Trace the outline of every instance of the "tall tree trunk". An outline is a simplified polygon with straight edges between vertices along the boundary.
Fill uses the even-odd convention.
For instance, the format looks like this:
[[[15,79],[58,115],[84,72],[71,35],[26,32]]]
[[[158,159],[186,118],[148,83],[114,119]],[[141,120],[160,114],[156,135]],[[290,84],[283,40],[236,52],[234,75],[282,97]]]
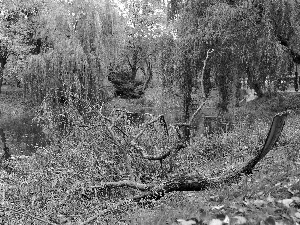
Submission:
[[[145,77],[146,75],[147,79],[144,84],[143,87],[143,88],[144,93],[145,91],[148,87],[153,77],[153,74],[151,62],[150,62],[146,60],[147,69],[145,73],[143,70]]]
[[[129,79],[131,80],[135,80],[136,78],[137,73],[138,69],[138,56],[140,49],[139,47],[135,47],[134,52],[133,50],[132,63],[130,60],[128,56],[127,57],[128,63],[131,69],[131,75]]]
[[[264,93],[263,93],[261,85],[257,82],[253,82],[252,85],[252,87],[257,95],[258,99],[259,98],[263,97]]]
[[[238,107],[240,106],[240,101],[243,101],[243,98],[241,90],[242,86],[242,84],[240,80],[239,79],[241,78],[239,78],[236,83],[235,86],[236,84],[235,88],[236,86],[235,99],[236,99],[235,106]]]
[[[3,83],[3,72],[7,59],[5,58],[0,58],[0,92],[1,94],[1,90]]]
[[[3,144],[3,150],[4,152],[0,160],[0,161],[9,159],[11,155],[9,149],[7,145],[5,134],[3,129],[1,127],[0,130],[0,134],[1,140]]]
[[[207,98],[209,94],[211,89],[212,89],[212,86],[210,78],[211,69],[210,67],[206,67],[204,72],[203,81],[204,91],[206,99]]]
[[[258,97],[259,98],[263,97],[264,93],[263,92],[261,83],[255,78],[255,74],[251,71],[249,67],[247,65],[246,70],[246,71],[248,79],[249,85],[252,90],[253,88],[255,92]]]
[[[183,119],[185,123],[189,123],[190,111],[192,100],[191,96],[192,90],[192,77],[191,64],[190,59],[189,59],[186,57],[184,57],[183,68],[183,75],[182,73],[183,79],[183,84],[181,88],[182,88],[183,92]],[[185,126],[183,126],[182,129],[183,134],[186,141],[189,140],[190,136],[190,131],[189,127]]]
[[[0,93],[1,95],[1,90],[3,83],[3,70],[0,66]]]
[[[220,98],[219,107],[223,112],[227,112],[230,101],[230,87],[231,89],[230,82],[230,78],[231,74],[230,73],[231,71],[229,67],[228,63],[229,62],[225,59],[221,61],[221,64],[219,68],[218,69],[218,73],[216,77],[216,82],[218,86]]]
[[[239,107],[239,103],[241,96],[241,83],[239,75],[239,71],[238,70],[237,65],[232,65],[231,75],[232,79],[231,86],[231,105],[233,107]]]

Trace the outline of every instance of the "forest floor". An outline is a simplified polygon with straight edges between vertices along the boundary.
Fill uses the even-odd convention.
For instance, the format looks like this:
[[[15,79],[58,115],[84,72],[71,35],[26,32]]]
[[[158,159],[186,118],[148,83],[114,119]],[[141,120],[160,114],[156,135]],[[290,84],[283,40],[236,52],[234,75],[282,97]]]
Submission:
[[[287,122],[277,146],[259,163],[253,175],[243,178],[241,182],[228,186],[221,187],[202,192],[177,192],[168,194],[167,196],[149,208],[137,208],[128,214],[124,224],[147,224],[151,225],[182,224],[186,225],[193,224],[197,224],[191,221],[187,222],[190,218],[195,218],[203,221],[210,225],[221,225],[220,215],[229,220],[231,225],[238,224],[248,224],[279,225],[300,224],[300,159],[299,155],[300,137],[300,94],[296,93],[281,93],[274,97],[265,97],[261,99],[256,99],[247,103],[238,109],[241,114],[243,113],[248,115],[252,114],[257,118],[268,117],[268,123],[263,123],[263,126],[270,126],[270,118],[275,114],[288,108],[292,109],[296,112],[288,118]],[[41,130],[30,130],[31,125],[29,118],[32,117],[26,115],[25,103],[21,101],[21,94],[18,90],[12,91],[6,89],[0,96],[0,109],[1,113],[0,124],[2,127],[10,129],[12,133],[17,133],[17,137],[23,142],[29,138],[23,133],[41,133]],[[203,167],[208,171],[222,170],[227,167],[232,166],[224,158],[210,162],[203,162]],[[246,137],[249,135],[246,130],[241,135],[240,130],[230,135],[240,138],[244,135]],[[263,131],[259,136],[267,136]],[[219,138],[228,138],[228,134]],[[24,123],[29,125],[24,130]],[[182,219],[180,223],[175,219]],[[25,116],[28,120],[24,120]],[[266,130],[269,128],[261,128]]]
[[[292,91],[281,93],[273,97],[266,96],[260,99],[255,99],[246,103],[243,107],[236,109],[236,114],[242,114],[246,117],[253,117],[255,122],[262,120],[267,122],[262,123],[262,127],[258,129],[258,136],[261,132],[260,129],[268,130],[267,126],[271,126],[271,118],[277,113],[289,109],[293,110],[293,115],[288,118],[278,143],[259,164],[256,168],[254,174],[248,177],[244,177],[240,183],[209,190],[202,192],[182,192],[169,194],[161,204],[153,209],[143,210],[137,211],[136,218],[139,213],[139,219],[137,224],[203,224],[193,222],[195,217],[199,222],[201,220],[210,225],[216,225],[227,224],[216,218],[226,218],[227,222],[230,220],[230,224],[249,224],[278,225],[300,224],[300,150],[299,152],[300,140],[298,137],[300,134],[300,94]],[[224,170],[227,164],[234,165],[224,159],[224,161],[214,161],[209,163],[205,162],[206,171]],[[226,138],[229,136],[243,137],[242,132],[244,132],[244,137],[250,136],[249,131],[242,129],[218,138]],[[177,218],[183,219],[181,223],[175,222]],[[242,152],[242,156],[246,161],[246,156]],[[266,137],[266,131],[261,137]]]

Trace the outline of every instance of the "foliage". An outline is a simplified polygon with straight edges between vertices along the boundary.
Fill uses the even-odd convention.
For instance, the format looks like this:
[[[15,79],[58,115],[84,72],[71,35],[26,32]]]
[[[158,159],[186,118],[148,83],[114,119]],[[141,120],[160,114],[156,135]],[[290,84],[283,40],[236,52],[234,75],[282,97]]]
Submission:
[[[41,32],[42,38],[46,38],[53,46],[37,56],[32,56],[28,58],[28,65],[24,72],[26,89],[31,96],[39,103],[48,95],[59,98],[58,94],[53,92],[59,90],[67,99],[72,94],[78,98],[93,101],[101,99],[104,100],[105,89],[103,88],[104,76],[107,61],[104,60],[109,56],[109,51],[104,50],[106,49],[108,38],[105,36],[110,34],[103,33],[99,36],[98,30],[102,30],[101,21],[105,21],[105,16],[100,16],[104,6],[91,3],[87,5],[83,5],[83,11],[80,10],[81,5],[74,1],[74,5],[66,5],[58,11],[51,11],[51,7],[55,7],[56,2],[44,11],[44,17],[40,24],[47,20],[47,26]],[[75,14],[70,16],[71,11]],[[76,23],[76,30],[73,29]]]
[[[131,142],[140,132],[142,125],[130,120],[126,113],[120,114],[103,104],[108,100],[107,78],[111,75],[116,75],[116,81],[125,85],[126,92],[139,90],[137,86],[144,92],[152,78],[156,76],[155,96],[149,96],[169,109],[174,105],[182,107],[181,119],[187,122],[193,102],[191,94],[202,96],[200,73],[209,49],[214,49],[214,53],[208,59],[203,78],[206,94],[210,91],[210,80],[217,85],[221,99],[219,106],[224,110],[234,106],[239,91],[241,78],[247,78],[250,85],[260,96],[266,83],[271,84],[289,76],[292,70],[299,38],[298,8],[295,1],[194,1],[170,1],[171,19],[167,25],[165,6],[157,1],[140,1],[134,0],[122,1],[125,11],[120,10],[110,1],[38,1],[3,3],[5,17],[1,18],[0,55],[6,62],[6,76],[23,81],[25,93],[34,105],[39,105],[36,118],[48,139],[49,145],[37,149],[36,153],[29,157],[13,158],[8,164],[2,163],[3,199],[4,222],[16,224],[41,223],[36,221],[38,216],[52,222],[75,224],[123,199],[140,193],[130,188],[101,187],[101,183],[128,180],[143,183],[162,184],[167,176],[199,174],[214,178],[239,168],[263,145],[272,116],[277,112],[289,108],[299,110],[299,95],[282,95],[273,90],[267,95],[254,101],[244,108],[233,109],[232,120],[235,128],[228,132],[194,137],[186,148],[169,160],[153,161],[145,159],[139,148],[134,148]],[[299,114],[289,117],[277,146],[271,155],[262,162],[252,176],[243,178],[243,182],[227,187],[218,187],[200,194],[172,193],[159,203],[153,202],[152,209],[128,204],[120,212],[99,218],[96,223],[117,224],[123,219],[127,223],[148,224],[165,224],[177,216],[199,216],[199,207],[207,214],[218,212],[246,218],[250,224],[284,212],[286,218],[296,220],[296,212],[299,202],[297,190],[287,188],[298,184],[299,146]],[[154,155],[173,146],[179,139],[176,132],[171,125],[168,138],[160,123],[151,123],[136,141],[147,154]],[[11,137],[18,139],[27,128],[21,125],[32,118],[23,117],[15,118],[18,113],[13,106],[1,103],[1,125],[17,134]],[[143,84],[136,79],[138,69],[148,78]],[[134,106],[139,109],[147,100],[142,99]],[[284,204],[283,199],[292,199],[291,206]],[[28,212],[27,217],[19,211],[24,209]],[[158,96],[156,90],[167,95]],[[153,106],[153,101],[146,104]],[[102,109],[104,115],[98,114]],[[173,164],[174,170],[169,172]],[[147,119],[154,119],[148,115]]]
[[[1,9],[2,11],[0,21],[1,19],[1,26],[0,24],[1,34],[0,40],[1,44],[0,52],[1,58],[1,67],[3,70],[5,66],[4,76],[10,84],[15,84],[19,85],[23,78],[20,73],[24,67],[24,58],[30,53],[34,53],[37,49],[36,41],[34,31],[36,25],[35,18],[36,13],[36,9],[40,7],[40,2],[36,1],[28,2],[18,2],[20,1],[10,2],[6,1],[1,3]]]
[[[187,88],[186,82],[191,83],[192,87],[197,87],[198,72],[201,68],[202,62],[205,56],[204,53],[209,49],[213,48],[215,51],[208,63],[209,76],[214,79],[219,89],[221,99],[220,108],[226,111],[235,99],[236,94],[239,90],[239,83],[241,78],[248,78],[247,82],[256,92],[259,97],[263,96],[263,89],[267,81],[270,83],[277,82],[277,79],[291,76],[293,68],[292,60],[296,62],[287,47],[291,49],[288,44],[283,44],[282,40],[288,41],[293,46],[297,45],[294,37],[296,37],[298,32],[297,23],[294,18],[297,13],[298,8],[294,6],[294,1],[284,3],[284,1],[267,1],[263,2],[257,1],[252,2],[246,1],[240,1],[233,4],[221,1],[195,1],[191,0],[183,3],[182,1],[170,1],[171,18],[173,19],[175,37],[174,37],[177,48],[172,54],[173,60],[165,61],[163,67],[166,68],[166,63],[174,64],[173,61],[177,61],[177,67],[179,72],[173,72],[167,75],[173,77],[169,80],[175,81],[182,84],[182,89],[186,92],[183,96],[188,102],[193,88]],[[192,77],[185,81],[184,71]],[[178,13],[176,16],[171,13]]]
[[[143,1],[129,0],[123,2],[123,17],[127,24],[123,24],[122,23],[125,35],[123,43],[120,46],[120,52],[119,57],[111,60],[111,71],[109,75],[109,79],[115,86],[117,90],[116,95],[125,98],[137,98],[142,96],[152,80],[154,75],[154,71],[159,67],[156,66],[161,50],[159,43],[163,38],[166,27],[166,22],[163,4],[156,1]],[[143,79],[141,79],[141,75],[143,75]]]

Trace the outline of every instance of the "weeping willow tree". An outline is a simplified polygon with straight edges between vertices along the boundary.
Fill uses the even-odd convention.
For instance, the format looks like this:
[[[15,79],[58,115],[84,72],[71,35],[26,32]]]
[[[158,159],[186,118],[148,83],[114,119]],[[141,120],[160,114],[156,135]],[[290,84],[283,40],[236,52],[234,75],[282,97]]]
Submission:
[[[62,97],[70,100],[75,99],[82,99],[92,103],[105,101],[107,91],[105,87],[107,68],[109,61],[116,54],[118,43],[117,33],[113,32],[116,15],[114,13],[109,1],[100,2],[88,1],[83,2],[79,1],[73,1],[70,3],[50,2],[44,10],[40,14],[40,27],[36,32],[44,41],[44,50],[38,55],[29,57],[27,67],[24,73],[25,88],[26,94],[39,103],[47,96],[51,96],[57,103]]]
[[[184,102],[189,103],[191,91],[196,86],[194,81],[196,80],[203,61],[205,57],[205,52],[209,49],[215,49],[207,66],[207,71],[212,70],[216,71],[213,77],[218,87],[220,98],[220,103],[219,105],[222,110],[227,111],[233,101],[237,101],[237,94],[240,88],[240,82],[241,78],[248,78],[248,85],[255,90],[256,94],[260,97],[264,95],[266,83],[274,83],[280,78],[290,76],[293,68],[292,61],[296,63],[300,55],[299,42],[299,16],[300,10],[296,0],[288,1],[283,0],[269,1],[263,1],[259,0],[251,1],[223,1],[219,0],[211,1],[180,1],[172,0],[169,7],[170,11],[170,17],[176,26],[176,41],[180,42],[181,47],[173,56],[183,60],[176,60],[180,65],[176,67],[181,69],[181,76],[176,76],[180,82],[184,100]],[[184,105],[184,111],[187,112],[187,104]]]
[[[108,99],[109,95],[107,76],[107,69],[110,62],[114,60],[118,54],[118,48],[122,43],[122,34],[117,16],[109,0],[101,1],[79,1],[65,2],[56,2],[49,1],[39,14],[39,25],[36,29],[36,35],[43,41],[41,53],[37,55],[32,55],[28,57],[26,69],[23,72],[25,94],[37,105],[41,105],[42,109],[42,121],[47,122],[49,127],[64,131],[67,125],[70,125],[74,119],[83,118],[85,122],[90,118],[87,114],[93,106],[100,105]]]

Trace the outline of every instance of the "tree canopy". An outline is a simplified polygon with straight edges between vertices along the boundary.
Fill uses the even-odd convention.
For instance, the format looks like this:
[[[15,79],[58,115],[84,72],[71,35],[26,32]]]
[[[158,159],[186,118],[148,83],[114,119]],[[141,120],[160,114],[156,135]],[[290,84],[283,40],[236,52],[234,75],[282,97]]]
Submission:
[[[14,77],[22,81],[26,94],[37,102],[41,102],[47,95],[59,97],[57,93],[64,93],[65,97],[76,96],[81,99],[91,100],[96,98],[107,99],[111,89],[111,81],[116,94],[128,98],[140,98],[148,87],[154,76],[162,80],[163,86],[171,89],[175,87],[181,89],[183,112],[187,115],[190,109],[192,91],[198,88],[202,81],[206,97],[215,84],[218,88],[221,98],[219,106],[222,110],[228,110],[229,104],[238,104],[241,79],[247,80],[248,85],[253,88],[259,97],[263,96],[266,83],[272,84],[276,90],[278,80],[291,76],[295,63],[299,63],[299,5],[296,0],[290,1],[279,0],[273,1],[250,0],[232,1],[200,1],[190,0],[186,1],[172,0],[167,4],[162,1],[146,1],[132,0],[116,2],[110,0],[96,1],[40,1],[36,0],[24,3],[20,1],[2,2],[1,64],[3,70],[7,62],[6,70],[9,77]],[[203,75],[200,74],[206,54],[209,50],[215,50],[206,61],[207,65]]]
[[[240,79],[247,78],[248,85],[255,90],[260,98],[263,94],[263,89],[267,81],[274,82],[281,78],[291,76],[293,69],[293,64],[298,63],[299,57],[299,35],[299,4],[295,1],[286,1],[282,0],[272,1],[262,1],[258,0],[250,1],[222,1],[218,0],[212,1],[181,1],[171,0],[169,7],[169,19],[174,26],[176,31],[176,44],[179,50],[174,53],[174,57],[178,59],[179,64],[178,68],[179,79],[184,79],[188,83],[195,82],[192,86],[196,85],[199,71],[203,62],[207,49],[215,49],[209,61],[207,70],[211,77],[213,75],[220,92],[221,100],[220,105],[224,110],[228,110],[228,105],[237,95],[233,92],[238,92]],[[186,89],[185,81],[181,83],[187,92],[185,95],[185,101],[190,102],[189,98],[192,88]],[[188,75],[184,76],[185,70]],[[191,79],[189,74],[193,74]]]

